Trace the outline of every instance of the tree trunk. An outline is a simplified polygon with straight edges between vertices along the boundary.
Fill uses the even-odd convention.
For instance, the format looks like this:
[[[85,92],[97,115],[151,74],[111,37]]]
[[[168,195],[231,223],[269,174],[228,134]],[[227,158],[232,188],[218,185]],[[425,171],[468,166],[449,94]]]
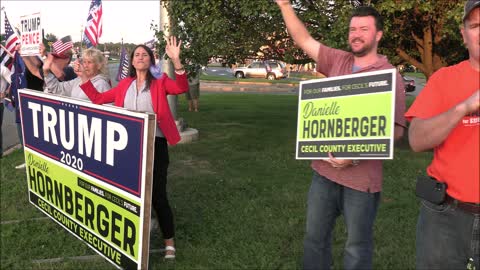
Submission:
[[[170,17],[167,8],[164,3],[160,3],[160,30],[164,32],[165,36],[170,36],[172,26],[170,21]],[[177,95],[167,95],[167,99],[169,104],[170,110],[175,120],[177,120]],[[166,60],[162,58],[162,69],[170,78],[174,78],[173,65],[170,60]],[[161,0],[164,1],[166,0]]]

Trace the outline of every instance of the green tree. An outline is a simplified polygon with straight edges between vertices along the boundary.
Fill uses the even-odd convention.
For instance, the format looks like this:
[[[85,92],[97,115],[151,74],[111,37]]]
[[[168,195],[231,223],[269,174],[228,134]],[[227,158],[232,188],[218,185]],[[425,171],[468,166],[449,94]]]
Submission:
[[[56,41],[58,40],[57,36],[51,33],[47,33],[42,41],[45,46],[45,47],[47,51],[51,51],[51,44]]]
[[[181,55],[189,72],[195,72],[200,65],[206,65],[211,57],[221,57],[230,65],[243,61],[248,58],[284,59],[286,55],[292,57],[295,53],[290,52],[289,44],[298,54],[298,50],[291,45],[290,39],[283,26],[281,16],[275,3],[271,0],[245,1],[224,0],[194,1],[173,0],[163,2],[169,11],[174,28],[170,31],[182,39],[185,45]],[[159,42],[157,47],[162,51],[164,47],[163,34],[156,25],[151,25]]]
[[[306,24],[310,32],[320,31],[324,35],[317,35],[322,42],[335,48],[348,49],[347,39],[349,15],[354,7],[361,5],[372,5],[381,13],[385,23],[384,34],[379,47],[379,52],[388,56],[391,63],[395,65],[408,63],[415,66],[423,72],[427,78],[434,72],[442,67],[453,64],[465,59],[468,55],[459,32],[464,0],[433,0],[429,1],[421,0],[375,0],[335,1],[336,5],[326,6],[321,4],[323,0],[314,0],[307,8],[314,11],[302,19]],[[323,19],[323,23],[319,23],[326,14],[318,10],[329,9],[333,11],[327,15],[327,20]]]
[[[363,4],[373,5],[380,11],[385,20],[385,28],[383,40],[380,46],[380,53],[387,55],[394,65],[408,63],[417,67],[428,77],[435,71],[442,67],[463,60],[467,56],[458,29],[461,19],[463,0],[410,0],[406,1],[395,0],[292,0],[292,4],[298,15],[314,38],[329,46],[342,49],[348,49],[347,39],[349,16],[353,7]],[[172,0],[163,2],[169,10],[174,27],[171,31],[185,41],[184,60],[205,66],[210,57],[223,57],[230,64],[243,61],[248,58],[273,59],[283,60],[290,63],[303,63],[312,61],[301,50],[296,47],[287,32],[277,5],[273,0],[211,0],[207,1],[191,0]],[[162,33],[157,30],[156,35],[158,39],[163,41]]]
[[[200,65],[206,65],[210,57],[222,57],[230,64],[238,62],[243,62],[245,58],[283,57],[283,51],[278,49],[285,46],[283,40],[286,36],[284,28],[277,24],[282,20],[275,4],[270,0],[244,1],[228,0],[190,1],[174,0],[163,2],[168,9],[174,26],[172,33],[180,37],[185,43],[184,58]],[[158,39],[163,40],[161,33],[157,32]]]
[[[57,36],[51,33],[47,33],[45,36],[45,39],[48,41],[54,42],[57,41],[58,37],[57,39]]]
[[[417,67],[425,74],[428,79],[434,72],[442,67],[453,64],[465,59],[467,56],[467,52],[463,45],[463,41],[459,32],[464,1],[462,0],[432,0],[428,1],[422,0],[415,0],[403,1],[395,0],[383,1],[377,0],[375,5],[385,18],[385,31],[384,42],[382,43],[383,51],[398,63],[403,62],[409,63]],[[398,57],[392,57],[394,53]]]

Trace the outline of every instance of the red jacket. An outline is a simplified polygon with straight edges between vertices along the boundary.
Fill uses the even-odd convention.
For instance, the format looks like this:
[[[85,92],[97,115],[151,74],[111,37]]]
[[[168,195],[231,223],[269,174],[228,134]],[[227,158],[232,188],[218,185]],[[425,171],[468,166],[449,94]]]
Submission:
[[[176,80],[171,80],[165,73],[161,78],[151,80],[150,91],[152,99],[153,109],[156,115],[157,124],[163,133],[167,141],[170,145],[174,145],[180,141],[180,135],[177,128],[167,100],[167,95],[177,95],[188,91],[188,83],[186,73],[180,75],[176,75]],[[136,77],[128,77],[120,81],[117,86],[105,92],[101,93],[98,92],[90,81],[87,82],[80,86],[81,88],[93,103],[98,104],[102,104],[114,102],[114,106],[123,107],[127,90]]]

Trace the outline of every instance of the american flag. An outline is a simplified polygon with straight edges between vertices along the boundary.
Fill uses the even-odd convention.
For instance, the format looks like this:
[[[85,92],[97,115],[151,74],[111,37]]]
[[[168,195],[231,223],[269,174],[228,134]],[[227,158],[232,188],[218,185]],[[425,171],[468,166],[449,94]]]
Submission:
[[[11,69],[12,63],[12,59],[9,54],[14,54],[16,45],[19,41],[18,35],[14,32],[12,28],[6,15],[6,13],[4,10],[5,32],[5,46],[1,48],[0,53],[0,61],[1,65],[3,65]],[[7,51],[4,50],[6,49]]]
[[[155,39],[152,39],[150,40],[146,42],[145,41],[145,46],[146,46],[151,49],[154,50],[155,46]]]
[[[87,48],[96,47],[102,34],[102,5],[101,0],[92,0],[89,11],[89,14],[87,20],[87,24],[85,28],[84,35],[84,40],[86,44]]]
[[[61,57],[64,56],[64,53],[69,50],[73,47],[73,43],[70,36],[66,36],[59,40],[58,40],[52,44],[52,47],[54,51],[53,53]]]

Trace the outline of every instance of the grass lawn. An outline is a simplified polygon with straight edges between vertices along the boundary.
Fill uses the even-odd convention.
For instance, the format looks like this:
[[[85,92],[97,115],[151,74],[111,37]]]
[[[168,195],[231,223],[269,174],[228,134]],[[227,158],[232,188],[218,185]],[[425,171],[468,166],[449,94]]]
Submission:
[[[188,125],[199,130],[200,139],[193,143],[170,148],[169,191],[170,201],[175,214],[177,255],[176,262],[165,262],[161,253],[155,253],[150,256],[151,269],[300,269],[303,251],[302,245],[305,223],[306,197],[312,174],[308,161],[298,161],[294,159],[297,104],[297,95],[246,94],[202,94],[199,113],[187,112],[184,96],[179,97],[178,114],[187,121]],[[85,257],[81,260],[71,258],[77,256],[88,256],[96,254],[50,219],[45,219],[43,214],[28,203],[25,171],[13,169],[23,160],[23,152],[19,150],[1,160],[0,184],[1,242],[1,269],[116,269],[102,258]],[[419,204],[414,194],[415,177],[424,171],[431,158],[431,153],[414,153],[410,151],[407,143],[404,139],[395,148],[395,159],[384,163],[384,188],[375,226],[375,244],[374,269],[414,269],[415,239],[415,226]],[[333,244],[335,269],[342,269],[342,256],[346,232],[341,217],[337,223]],[[161,247],[159,232],[154,232],[151,247],[156,250]],[[46,258],[65,258],[59,261],[35,262]]]

